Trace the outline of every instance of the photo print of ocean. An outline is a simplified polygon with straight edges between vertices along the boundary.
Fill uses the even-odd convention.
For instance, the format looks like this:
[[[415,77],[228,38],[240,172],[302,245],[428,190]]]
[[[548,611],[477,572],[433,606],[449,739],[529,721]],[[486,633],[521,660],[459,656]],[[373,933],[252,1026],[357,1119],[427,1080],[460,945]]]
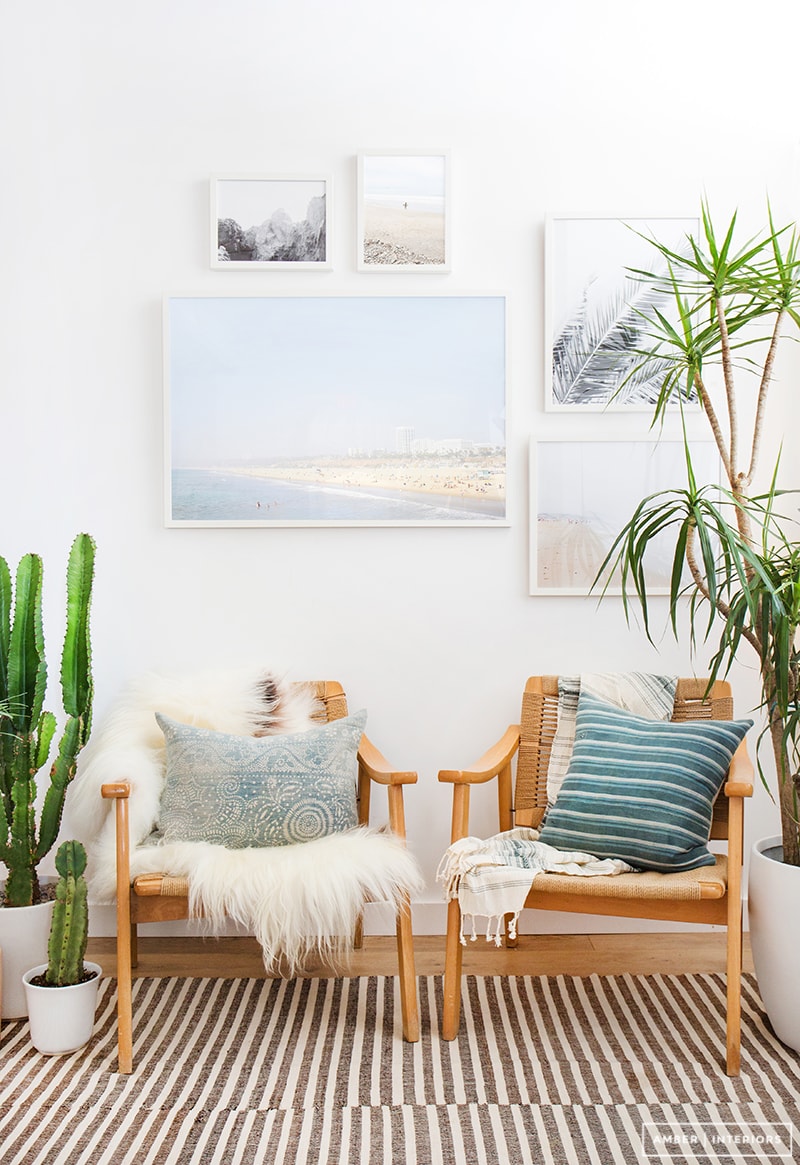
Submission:
[[[334,296],[172,297],[165,301],[166,524],[170,526],[395,525],[507,525],[505,417],[506,376],[505,299],[501,296]]]

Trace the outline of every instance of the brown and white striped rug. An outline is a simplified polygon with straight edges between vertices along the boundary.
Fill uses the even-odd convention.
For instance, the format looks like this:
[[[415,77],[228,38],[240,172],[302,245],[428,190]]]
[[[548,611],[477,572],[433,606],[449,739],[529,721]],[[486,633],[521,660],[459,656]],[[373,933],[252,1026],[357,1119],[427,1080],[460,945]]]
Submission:
[[[84,1051],[67,1057],[43,1058],[30,1047],[27,1021],[6,1022],[0,1036],[0,1159],[3,1165],[311,1165],[316,1162],[343,1165],[626,1165],[639,1161],[727,1162],[800,1160],[800,1058],[771,1036],[752,975],[744,977],[743,1071],[737,1080],[724,1075],[724,979],[721,975],[464,979],[464,1014],[459,1038],[450,1044],[439,1039],[441,979],[421,978],[422,1039],[414,1046],[400,1039],[397,985],[393,978],[275,980],[142,979],[134,983],[135,1071],[129,1078],[116,1074],[115,982],[103,982],[94,1039]]]

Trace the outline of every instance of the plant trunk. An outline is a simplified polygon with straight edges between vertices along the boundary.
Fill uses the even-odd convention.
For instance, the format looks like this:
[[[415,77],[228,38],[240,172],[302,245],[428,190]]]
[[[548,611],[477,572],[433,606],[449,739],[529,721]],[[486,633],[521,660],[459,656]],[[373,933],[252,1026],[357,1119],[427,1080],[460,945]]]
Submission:
[[[800,867],[800,825],[797,819],[797,801],[794,775],[791,770],[786,740],[784,723],[778,714],[772,713],[770,721],[770,729],[777,774],[783,850],[783,859],[786,864]]]

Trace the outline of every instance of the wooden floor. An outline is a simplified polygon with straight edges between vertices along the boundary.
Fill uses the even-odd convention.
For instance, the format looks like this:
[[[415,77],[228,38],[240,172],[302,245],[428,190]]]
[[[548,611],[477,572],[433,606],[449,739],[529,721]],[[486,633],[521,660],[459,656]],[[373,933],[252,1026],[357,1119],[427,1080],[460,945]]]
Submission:
[[[516,950],[497,949],[482,938],[469,943],[464,951],[463,968],[465,974],[576,975],[602,974],[697,973],[725,970],[725,932],[673,933],[658,934],[570,935],[522,936]],[[134,973],[135,977],[192,976],[223,978],[266,978],[257,943],[251,938],[200,939],[196,938],[139,938],[139,964]],[[310,968],[306,973],[313,976],[352,975],[391,975],[397,971],[395,937],[366,936],[361,951],[355,951],[345,972],[321,965]],[[420,975],[441,975],[444,965],[444,936],[415,936],[416,971]],[[87,957],[99,962],[108,976],[116,973],[115,939],[94,938],[89,941]],[[752,958],[748,938],[745,934],[743,970],[752,971]]]

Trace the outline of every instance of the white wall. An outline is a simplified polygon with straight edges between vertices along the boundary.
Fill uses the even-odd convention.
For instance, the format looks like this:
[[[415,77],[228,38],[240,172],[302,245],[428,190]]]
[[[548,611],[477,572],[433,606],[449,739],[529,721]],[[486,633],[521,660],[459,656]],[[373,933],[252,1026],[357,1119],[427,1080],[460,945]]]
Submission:
[[[44,553],[48,574],[47,634],[54,664],[61,632],[60,581],[71,537],[82,528],[95,534],[99,549],[93,625],[98,716],[128,677],[150,667],[263,661],[299,677],[331,676],[344,682],[354,707],[368,707],[370,735],[398,766],[420,772],[407,806],[409,835],[430,879],[416,918],[420,929],[437,929],[442,917],[434,871],[449,834],[449,793],[435,781],[438,768],[468,765],[517,714],[524,679],[535,672],[634,668],[689,671],[688,650],[665,638],[659,655],[622,617],[620,601],[527,596],[527,450],[530,434],[551,432],[563,419],[543,411],[543,223],[546,212],[628,215],[694,214],[704,191],[720,216],[739,206],[747,226],[762,226],[767,191],[779,220],[798,214],[798,145],[794,75],[774,66],[762,46],[769,38],[790,42],[799,29],[795,0],[767,0],[754,9],[716,0],[676,0],[665,9],[635,2],[476,0],[293,0],[142,0],[134,5],[97,0],[32,0],[6,8],[0,45],[2,293],[2,553],[12,562],[30,548]],[[359,149],[449,147],[453,161],[454,262],[451,275],[396,275],[397,291],[505,291],[509,305],[509,497],[514,522],[508,529],[165,529],[162,524],[161,303],[164,293],[386,291],[388,276],[355,271],[355,156]],[[213,172],[272,173],[332,173],[335,186],[332,272],[219,272],[208,265],[208,177]],[[758,688],[742,669],[734,676],[741,710],[751,707]],[[747,820],[751,837],[775,820],[761,797]],[[778,392],[776,432],[796,419],[785,384]],[[491,800],[480,800],[476,827],[490,828]],[[541,925],[572,930],[575,921],[544,918]]]

